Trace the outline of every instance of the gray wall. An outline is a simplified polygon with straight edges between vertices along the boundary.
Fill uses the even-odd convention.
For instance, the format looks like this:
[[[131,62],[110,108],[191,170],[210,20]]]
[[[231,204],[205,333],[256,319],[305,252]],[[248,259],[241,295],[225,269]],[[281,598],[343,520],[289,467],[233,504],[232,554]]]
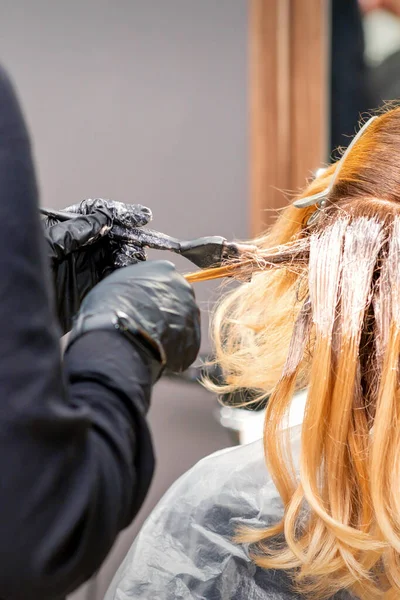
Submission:
[[[247,234],[247,0],[34,0],[0,0],[1,28],[0,45],[2,61],[13,77],[21,95],[34,141],[43,204],[59,208],[87,197],[100,196],[147,204],[153,209],[155,228],[183,238],[212,234],[244,238]],[[199,389],[162,381],[156,390],[150,415],[158,454],[158,470],[149,498],[133,527],[125,533],[95,582],[90,584],[86,597],[100,598],[112,573],[143,519],[162,493],[176,477],[202,456],[229,443],[229,438],[214,419],[215,400]],[[215,290],[211,285],[196,287],[199,300],[206,311]],[[188,265],[180,260],[179,265],[187,270]],[[209,346],[205,335],[204,348]],[[208,321],[204,318],[204,332]]]

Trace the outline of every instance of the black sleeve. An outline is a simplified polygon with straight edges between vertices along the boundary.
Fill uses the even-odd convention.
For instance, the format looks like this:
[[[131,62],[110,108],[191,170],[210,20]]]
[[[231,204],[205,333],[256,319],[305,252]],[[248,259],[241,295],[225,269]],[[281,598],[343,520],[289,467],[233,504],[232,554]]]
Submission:
[[[145,418],[150,396],[150,368],[145,355],[136,350],[118,332],[93,332],[78,340],[68,352],[62,365],[48,268],[43,250],[43,238],[39,220],[35,177],[28,136],[15,94],[6,75],[0,70],[0,378],[1,385],[0,428],[1,463],[0,480],[0,598],[15,600],[37,598],[54,600],[63,597],[91,575],[100,565],[119,531],[128,524],[139,508],[149,485],[153,468],[152,444]]]

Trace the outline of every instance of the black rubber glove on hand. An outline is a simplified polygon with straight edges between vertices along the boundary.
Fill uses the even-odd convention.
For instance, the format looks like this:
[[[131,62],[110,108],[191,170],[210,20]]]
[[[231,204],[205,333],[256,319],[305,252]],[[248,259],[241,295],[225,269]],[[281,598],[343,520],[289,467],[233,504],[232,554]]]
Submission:
[[[94,330],[118,330],[134,344],[147,352],[153,358],[153,383],[160,376],[164,367],[174,372],[185,371],[195,359],[198,353],[200,344],[200,313],[195,301],[193,289],[175,269],[171,262],[163,261],[155,261],[138,264],[116,271],[97,285],[84,300],[71,333],[69,345],[87,332]]]
[[[98,210],[107,210],[111,215],[113,219],[113,226],[109,235],[111,248],[114,254],[114,262],[115,268],[125,267],[140,261],[146,260],[146,255],[143,247],[137,244],[123,240],[123,235],[125,230],[129,231],[147,225],[152,219],[152,213],[150,209],[140,204],[127,204],[112,200],[97,198],[84,200],[80,203],[69,207],[65,210],[69,212],[77,213],[83,215],[89,215]]]
[[[45,236],[48,246],[48,252],[53,273],[57,313],[63,334],[71,329],[73,316],[78,312],[82,300],[89,291],[108,274],[117,268],[133,264],[146,258],[143,248],[133,247],[112,234],[112,227],[114,223],[137,227],[146,224],[151,218],[151,210],[140,205],[129,205],[108,200],[97,199],[84,201],[78,205],[70,207],[78,216],[67,221],[60,222],[48,216],[43,222]]]

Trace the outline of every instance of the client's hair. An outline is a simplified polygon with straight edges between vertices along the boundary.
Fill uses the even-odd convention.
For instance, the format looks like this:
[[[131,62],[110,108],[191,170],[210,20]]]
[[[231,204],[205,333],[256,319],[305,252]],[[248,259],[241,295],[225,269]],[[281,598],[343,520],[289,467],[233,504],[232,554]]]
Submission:
[[[341,163],[331,166],[311,183],[299,198],[306,198],[326,189],[338,166],[335,181],[323,208],[289,206],[266,236],[255,241],[259,254],[214,271],[214,276],[243,273],[246,281],[224,297],[214,315],[214,335],[217,358],[225,373],[225,385],[212,388],[225,393],[245,388],[254,390],[260,399],[271,394],[266,411],[264,437],[266,462],[285,507],[282,522],[269,528],[240,532],[240,541],[256,544],[255,562],[264,568],[291,570],[297,589],[308,596],[324,599],[345,588],[363,599],[400,598],[400,393],[399,382],[400,324],[400,109],[393,109],[375,119]],[[295,390],[307,385],[308,389],[298,468],[294,464],[285,421]],[[279,536],[284,536],[285,544],[279,543]],[[309,218],[318,209],[317,219]],[[208,272],[197,279],[213,276]]]

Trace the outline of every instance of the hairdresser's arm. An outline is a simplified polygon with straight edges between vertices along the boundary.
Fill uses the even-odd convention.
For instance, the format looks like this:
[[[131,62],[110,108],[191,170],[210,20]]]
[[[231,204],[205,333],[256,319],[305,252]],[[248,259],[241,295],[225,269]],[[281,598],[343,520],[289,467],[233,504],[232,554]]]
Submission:
[[[116,332],[91,332],[76,341],[67,353],[63,369],[60,356],[59,339],[42,243],[43,236],[39,222],[36,183],[27,131],[14,93],[5,73],[0,70],[0,319],[0,371],[1,393],[0,428],[1,467],[0,480],[0,598],[20,599],[37,598],[54,600],[62,597],[90,576],[101,564],[119,531],[128,524],[138,510],[148,488],[153,470],[152,444],[145,417],[149,402],[151,377],[150,359]]]

